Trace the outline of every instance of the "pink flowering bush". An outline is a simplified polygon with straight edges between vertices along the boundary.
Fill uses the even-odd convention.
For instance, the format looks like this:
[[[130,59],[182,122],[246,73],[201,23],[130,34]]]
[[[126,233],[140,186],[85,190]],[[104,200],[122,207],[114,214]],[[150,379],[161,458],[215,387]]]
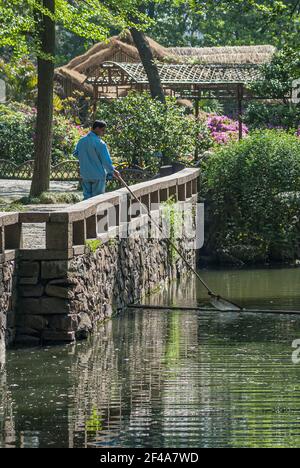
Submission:
[[[229,143],[229,142],[238,140],[239,134],[239,122],[231,119],[227,116],[220,116],[214,115],[216,116],[209,116],[207,121],[207,125],[212,137],[216,143],[221,145]],[[249,131],[246,125],[243,124],[243,136],[248,135]]]
[[[299,137],[300,139],[300,127],[299,127],[296,133],[297,137]]]
[[[36,136],[35,128],[36,122],[36,109],[25,105],[13,102],[7,105],[0,105],[0,159],[6,159],[18,165],[34,158],[34,143]],[[56,114],[54,118],[53,129],[52,164],[57,164],[63,160],[73,158],[73,153],[75,145],[80,138],[87,132],[79,126],[75,125],[68,119]]]

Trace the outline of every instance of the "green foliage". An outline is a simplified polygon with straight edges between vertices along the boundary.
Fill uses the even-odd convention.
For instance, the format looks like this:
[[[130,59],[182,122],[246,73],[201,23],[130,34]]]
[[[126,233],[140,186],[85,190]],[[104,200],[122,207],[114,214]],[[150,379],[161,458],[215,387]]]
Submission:
[[[272,44],[280,48],[287,43],[294,44],[299,43],[299,19],[300,3],[296,0],[277,1],[271,0],[261,0],[257,1],[251,0],[179,0],[175,2],[165,1],[154,2],[152,13],[155,23],[150,30],[151,36],[166,46],[203,46]]]
[[[230,144],[217,150],[207,162],[203,177],[203,192],[206,199],[206,207],[209,220],[207,234],[208,243],[207,247],[210,251],[228,254],[247,262],[255,262],[291,260],[299,256],[299,219],[300,189],[300,147],[298,138],[283,131],[270,130],[257,132],[240,142]]]
[[[101,240],[97,240],[97,239],[95,240],[87,240],[85,245],[90,249],[90,251],[94,253],[103,245]]]
[[[36,118],[36,109],[13,102],[8,105],[0,105],[0,159],[6,159],[18,165],[28,160],[33,159],[34,155],[35,124]],[[80,127],[73,124],[63,116],[55,116],[54,121],[52,164],[56,164],[65,159],[71,158],[73,153],[74,147],[78,140],[85,132]]]
[[[271,98],[282,101],[278,103],[254,102],[248,106],[245,116],[246,123],[252,128],[264,128],[281,127],[287,129],[294,129],[298,128],[300,121],[300,106],[290,102],[290,97],[293,80],[300,78],[300,50],[287,48],[274,55],[271,62],[262,66],[262,78],[250,85],[251,92],[258,97],[269,99]]]
[[[0,105],[0,159],[6,159],[19,165],[27,160],[33,159],[34,149],[34,137],[35,115],[35,110],[13,102],[10,106]]]
[[[224,107],[223,103],[222,103],[216,99],[203,99],[199,101],[199,106],[200,110],[206,113],[211,114],[220,115],[224,114]]]
[[[4,60],[0,60],[0,77],[5,80],[7,92],[7,100],[20,102],[24,102],[27,104],[33,104],[36,98],[37,80],[36,70],[34,65],[28,58],[24,57],[22,60],[16,61],[12,61],[7,64]]]
[[[17,201],[11,202],[13,203],[8,203],[4,200],[0,199],[0,211],[5,212],[19,212],[26,211],[26,207],[24,205]]]
[[[102,415],[98,413],[98,409],[97,408],[93,408],[92,413],[90,417],[85,423],[85,428],[88,433],[95,433],[100,432],[103,428],[103,420]]]
[[[108,132],[106,136],[106,141],[110,145],[114,156],[121,161],[125,161],[129,165],[138,165],[142,167],[148,167],[154,171],[162,164],[162,154],[165,162],[180,159],[191,160],[194,154],[196,143],[200,151],[208,149],[212,144],[207,127],[201,122],[196,122],[193,117],[184,115],[184,110],[176,104],[176,100],[168,99],[166,106],[157,100],[153,100],[148,93],[130,93],[126,98],[106,104],[101,104],[98,110],[97,117],[107,121],[108,125]]]
[[[67,30],[60,25],[58,25],[56,32],[56,47],[57,45],[56,53],[56,64],[58,67],[62,66],[66,64],[75,57],[81,55],[93,45],[93,41],[89,39],[83,38]]]
[[[266,64],[261,67],[263,77],[249,86],[254,95],[264,98],[269,99],[271,98],[280,99],[287,103],[292,87],[292,82],[300,77],[300,49],[285,48],[275,54],[271,62]]]
[[[78,91],[74,91],[71,97],[64,99],[60,99],[56,96],[57,101],[56,108],[57,113],[65,117],[78,125],[81,125],[85,127],[90,127],[91,122],[92,108],[92,99],[90,96],[86,96],[83,92]]]
[[[73,158],[73,154],[74,148],[79,139],[86,134],[86,130],[82,129],[79,125],[75,125],[69,120],[62,116],[54,115],[53,130],[54,128],[53,134],[52,157],[52,164],[56,164],[64,160]]]
[[[0,46],[13,49],[16,54],[21,57],[28,54],[30,51],[40,56],[44,56],[41,50],[38,38],[40,16],[43,15],[50,17],[56,24],[77,35],[88,40],[100,41],[106,39],[109,34],[111,27],[116,27],[121,30],[131,26],[134,24],[133,18],[140,23],[142,27],[149,22],[146,16],[139,11],[140,2],[133,0],[111,0],[108,2],[96,2],[93,0],[77,1],[61,0],[55,0],[55,14],[51,13],[48,9],[43,6],[43,2],[39,0],[1,0],[0,9]]]
[[[181,237],[182,230],[183,224],[183,212],[179,210],[176,206],[176,202],[171,196],[167,201],[163,203],[162,210],[162,218],[165,225],[166,232],[168,235],[171,242],[177,247],[177,239]],[[172,244],[168,244],[168,250],[169,258],[172,262],[176,261],[178,257],[178,253]]]
[[[276,127],[282,127],[286,129],[297,129],[300,123],[300,106],[290,103],[289,105],[285,104],[268,104],[260,102],[251,102],[248,106],[244,116],[245,123],[252,129],[260,129]]]

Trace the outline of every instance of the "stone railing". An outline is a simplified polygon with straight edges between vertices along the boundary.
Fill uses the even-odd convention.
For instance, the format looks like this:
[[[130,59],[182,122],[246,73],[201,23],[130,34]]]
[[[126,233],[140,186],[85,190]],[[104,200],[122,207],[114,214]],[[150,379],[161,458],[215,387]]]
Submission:
[[[21,256],[30,256],[31,249],[23,250],[23,224],[46,224],[46,249],[36,249],[32,251],[32,255],[50,258],[58,257],[71,258],[82,251],[88,240],[98,239],[105,240],[113,230],[116,235],[120,227],[136,218],[135,213],[131,218],[130,213],[127,219],[115,219],[119,216],[111,216],[110,208],[115,207],[115,212],[120,214],[120,204],[127,200],[128,206],[127,213],[131,212],[129,202],[130,197],[127,190],[123,188],[71,206],[62,211],[48,212],[41,212],[7,213],[0,214],[0,253],[4,254],[16,250],[21,250]],[[166,201],[171,197],[176,201],[185,201],[197,194],[198,169],[185,169],[177,173],[168,176],[131,186],[132,191],[146,207]],[[104,232],[99,232],[98,226],[108,225]],[[102,218],[108,219],[106,224]]]
[[[4,260],[7,260],[14,256],[16,250],[22,248],[22,234],[21,236],[22,229],[21,227],[19,213],[6,213],[0,212],[0,263],[3,263]]]
[[[140,300],[167,279],[174,279],[186,273],[186,266],[179,258],[175,260],[170,257],[166,239],[126,235],[136,228],[149,225],[148,216],[135,206],[126,189],[120,189],[71,206],[63,211],[49,212],[32,212],[0,214],[0,272],[6,270],[0,277],[5,281],[1,288],[7,291],[6,299],[2,307],[2,328],[6,327],[4,317],[10,311],[10,336],[16,334],[16,343],[36,344],[52,342],[67,342],[86,336],[93,328],[98,320],[108,317],[115,309],[121,309],[130,303]],[[159,205],[171,198],[175,201],[190,201],[195,204],[197,198],[199,169],[184,169],[179,172],[150,181],[131,186],[133,193],[145,206],[157,211]],[[45,225],[46,248],[23,249],[23,228],[29,224],[41,224]],[[179,244],[191,263],[195,263],[195,253],[188,243],[184,233]],[[16,326],[14,327],[11,313],[12,307],[8,300],[12,289],[17,293]],[[18,288],[12,288],[16,277]]]
[[[4,213],[0,212],[0,370],[4,360],[4,354],[5,344],[11,344],[14,340],[15,327],[16,305],[17,292],[16,289],[16,250],[21,244],[21,233],[18,213]]]

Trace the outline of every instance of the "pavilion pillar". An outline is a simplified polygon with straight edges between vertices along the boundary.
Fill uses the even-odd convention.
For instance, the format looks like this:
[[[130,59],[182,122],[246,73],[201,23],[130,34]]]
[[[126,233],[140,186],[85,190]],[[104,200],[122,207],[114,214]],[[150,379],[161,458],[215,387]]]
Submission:
[[[96,118],[97,109],[98,97],[98,85],[96,84],[94,84],[93,89],[93,120],[97,119]]]
[[[198,96],[195,101],[195,118],[198,122],[199,119],[200,107],[200,101]],[[197,145],[197,138],[196,136],[195,147],[195,158],[194,156],[195,161],[198,161],[199,155],[199,153]]]
[[[244,89],[243,84],[239,84],[237,88],[237,93],[238,109],[238,113],[239,133],[239,140],[242,140],[243,136],[243,105]]]
[[[195,115],[197,121],[199,118],[200,102],[199,98],[197,98],[195,102]]]

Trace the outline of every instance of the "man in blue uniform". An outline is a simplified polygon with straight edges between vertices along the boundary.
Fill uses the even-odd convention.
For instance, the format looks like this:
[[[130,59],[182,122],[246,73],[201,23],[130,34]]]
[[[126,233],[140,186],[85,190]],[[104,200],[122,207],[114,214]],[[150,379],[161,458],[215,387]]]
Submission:
[[[96,121],[93,125],[92,129],[85,137],[81,138],[76,147],[74,155],[78,157],[80,165],[80,173],[82,180],[83,191],[85,200],[104,193],[106,186],[106,180],[113,177],[119,178],[119,172],[114,168],[107,145],[105,143],[102,139],[106,131],[106,123],[101,121]]]

